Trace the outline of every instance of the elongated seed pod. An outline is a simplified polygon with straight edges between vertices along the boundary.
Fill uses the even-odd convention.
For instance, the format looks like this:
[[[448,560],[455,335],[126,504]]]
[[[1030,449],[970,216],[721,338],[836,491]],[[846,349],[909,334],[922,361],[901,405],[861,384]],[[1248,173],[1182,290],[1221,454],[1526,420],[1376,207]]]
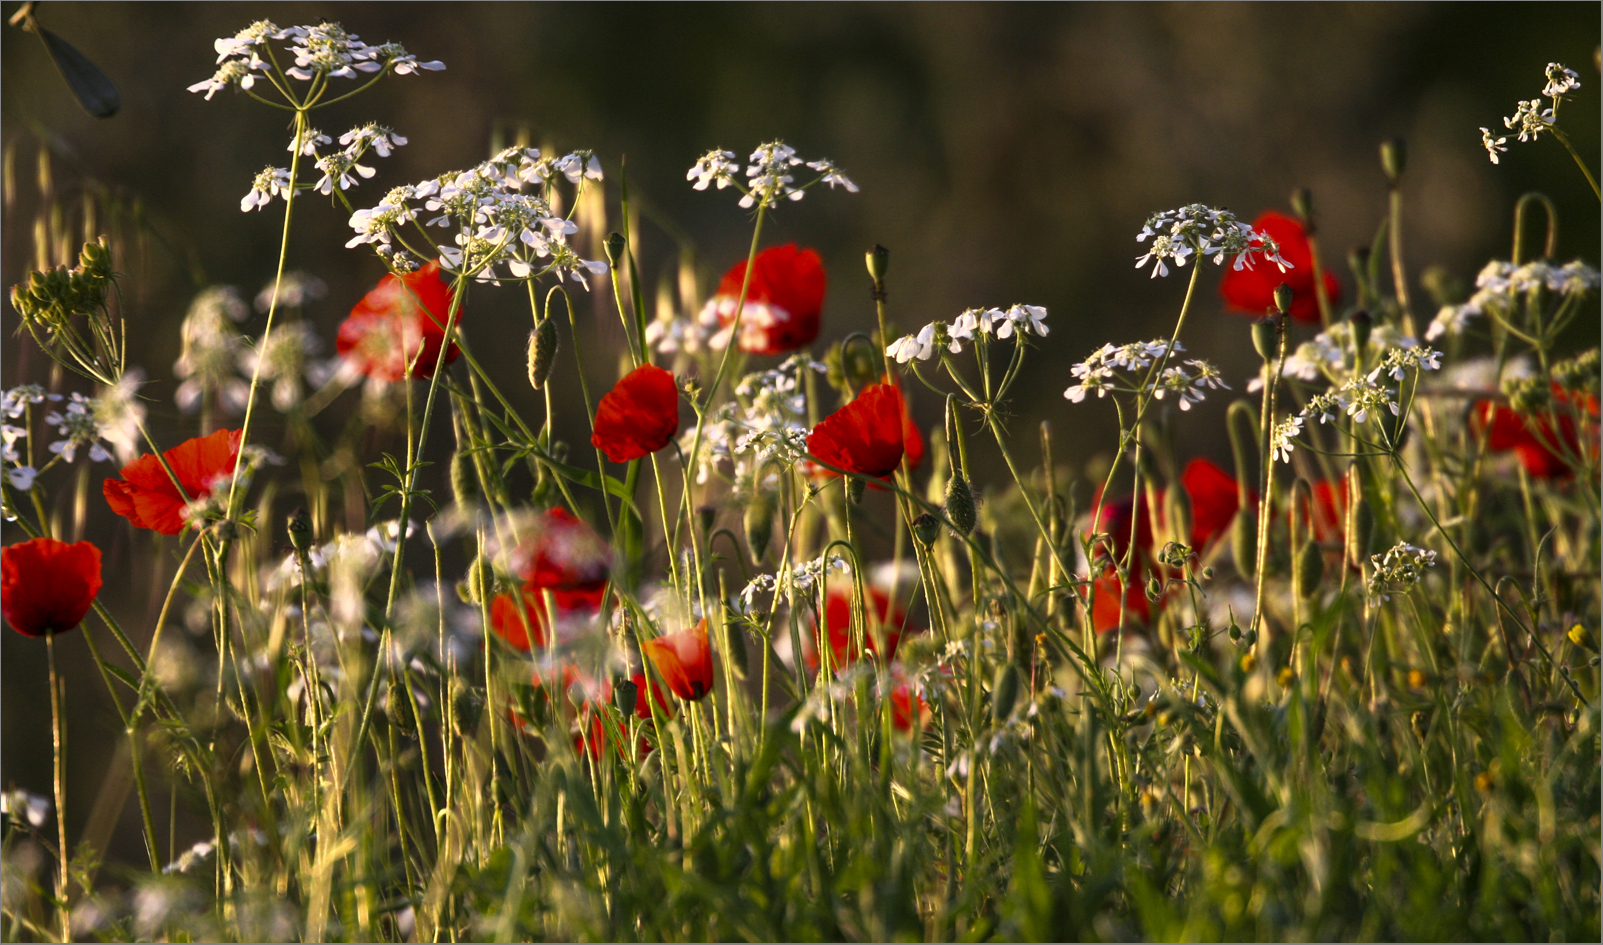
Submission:
[[[475,504],[480,496],[473,460],[469,454],[459,450],[451,456],[450,479],[454,498],[458,506],[465,508]]]
[[[944,505],[948,517],[960,535],[967,535],[973,531],[977,520],[973,495],[968,483],[961,473],[954,471],[947,482]]]
[[[1000,724],[1010,716],[1018,698],[1020,687],[1020,674],[1016,665],[1010,661],[999,668],[993,683],[992,700],[992,724]]]
[[[1303,546],[1297,558],[1295,571],[1299,596],[1304,600],[1312,599],[1317,592],[1323,576],[1324,564],[1322,551],[1316,542],[1307,541]]]
[[[1237,512],[1232,522],[1230,536],[1232,556],[1238,574],[1243,580],[1251,581],[1255,578],[1257,538],[1255,516],[1249,509],[1243,508]]]
[[[759,491],[752,498],[746,507],[743,520],[743,525],[748,548],[754,561],[760,562],[765,559],[771,539],[774,510],[774,501],[771,494]]]
[[[728,640],[728,663],[738,678],[745,679],[747,672],[747,643],[744,629],[736,623],[730,622],[725,624]]]
[[[547,318],[539,323],[530,335],[528,355],[528,376],[532,387],[536,390],[541,390],[549,377],[560,345],[560,337],[553,319]]]

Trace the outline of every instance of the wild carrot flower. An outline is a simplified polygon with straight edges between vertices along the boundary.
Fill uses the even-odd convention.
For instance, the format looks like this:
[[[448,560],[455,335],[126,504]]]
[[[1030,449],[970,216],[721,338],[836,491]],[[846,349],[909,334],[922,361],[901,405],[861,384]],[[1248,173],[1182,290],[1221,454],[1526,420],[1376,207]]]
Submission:
[[[669,444],[678,430],[678,391],[672,373],[647,362],[624,376],[598,403],[591,442],[613,462],[625,462],[649,455]]]
[[[159,460],[153,454],[146,454],[123,468],[120,479],[106,479],[103,484],[103,494],[112,510],[138,528],[147,528],[164,535],[177,535],[186,525],[186,503],[206,498],[222,483],[227,483],[234,470],[241,448],[241,431],[219,430],[208,436],[189,440],[165,452],[163,456],[183,487],[182,496]]]
[[[1252,222],[1253,232],[1266,234],[1278,244],[1281,256],[1290,266],[1289,271],[1252,267],[1232,268],[1226,271],[1220,283],[1220,293],[1231,308],[1258,318],[1273,309],[1275,289],[1283,282],[1293,290],[1293,300],[1287,314],[1295,321],[1317,323],[1321,319],[1315,288],[1311,249],[1304,227],[1297,219],[1267,210]],[[1327,270],[1323,274],[1324,290],[1333,307],[1341,299],[1341,286],[1335,276]]]
[[[1148,219],[1136,238],[1138,242],[1153,241],[1147,253],[1137,259],[1136,268],[1143,268],[1150,260],[1153,264],[1152,277],[1167,276],[1166,260],[1182,268],[1192,255],[1202,259],[1211,257],[1217,265],[1232,259],[1232,269],[1252,268],[1259,260],[1274,264],[1283,273],[1294,265],[1284,258],[1274,237],[1240,221],[1230,211],[1193,204],[1173,210],[1158,212]]]
[[[734,152],[717,149],[705,153],[686,174],[686,179],[695,182],[692,189],[703,190],[715,183],[718,190],[733,186],[742,193],[739,205],[744,208],[776,206],[781,199],[796,201],[803,198],[806,188],[818,183],[826,183],[833,189],[837,184],[853,194],[860,189],[827,158],[808,162],[798,156],[793,148],[778,140],[759,145],[751,154],[744,172],[747,181],[740,181],[741,167]],[[795,188],[794,169],[804,165],[819,175],[813,182]]]
[[[100,549],[86,540],[71,545],[45,536],[6,547],[0,553],[0,595],[6,620],[20,633],[34,637],[71,630],[79,625],[91,607],[102,585]]]
[[[445,328],[453,300],[452,288],[441,278],[438,261],[398,277],[389,273],[356,305],[338,331],[336,346],[338,353],[358,373],[379,381],[397,381],[409,376],[420,378],[432,377],[445,337]],[[453,343],[445,354],[445,364],[454,363],[459,351]]]
[[[804,347],[817,339],[827,279],[819,254],[811,249],[800,249],[793,243],[766,249],[756,256],[741,318],[740,349],[748,353],[774,355]],[[728,270],[697,319],[704,324],[722,329],[709,343],[717,351],[728,344],[746,275],[746,264],[743,260]]]
[[[713,682],[712,661],[712,646],[707,640],[707,621],[704,616],[695,626],[647,640],[640,648],[674,695],[689,702],[697,702],[707,697],[712,691]]]
[[[866,387],[858,397],[818,424],[808,439],[808,451],[817,459],[848,472],[879,478],[889,477],[901,463],[904,453],[905,405],[900,391],[891,384],[881,383]]]
[[[235,374],[242,336],[233,325],[249,318],[249,309],[237,289],[231,286],[212,286],[202,291],[192,302],[181,328],[183,346],[180,358],[174,363],[174,374],[182,380],[175,394],[180,410],[190,413],[209,401],[228,413],[237,413],[243,409],[249,394],[249,386]]]

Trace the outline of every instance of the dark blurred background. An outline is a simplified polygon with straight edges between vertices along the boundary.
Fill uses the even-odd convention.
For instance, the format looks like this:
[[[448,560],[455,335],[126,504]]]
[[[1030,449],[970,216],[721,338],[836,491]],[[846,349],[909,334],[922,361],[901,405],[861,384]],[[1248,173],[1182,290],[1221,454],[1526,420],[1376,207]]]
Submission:
[[[746,155],[756,143],[780,136],[806,157],[831,157],[863,188],[859,195],[817,190],[773,215],[764,244],[794,241],[819,249],[832,276],[820,345],[872,323],[861,252],[875,241],[892,249],[891,315],[903,331],[978,305],[1046,304],[1052,330],[1013,399],[1022,460],[1035,456],[1034,423],[1054,419],[1062,457],[1077,466],[1108,447],[1115,426],[1107,404],[1067,405],[1068,365],[1101,344],[1166,334],[1182,299],[1187,271],[1156,282],[1134,267],[1139,227],[1150,212],[1198,201],[1254,217],[1302,185],[1312,188],[1326,260],[1352,296],[1346,249],[1372,239],[1386,202],[1376,145],[1392,135],[1408,139],[1404,241],[1413,276],[1436,264],[1468,283],[1487,258],[1508,256],[1513,200],[1531,188],[1549,193],[1561,211],[1559,257],[1599,260],[1599,204],[1557,142],[1512,143],[1500,166],[1489,164],[1477,133],[1540,92],[1549,60],[1576,68],[1584,86],[1560,115],[1577,148],[1598,168],[1597,3],[1285,4],[659,4],[47,3],[38,18],[98,64],[122,91],[122,111],[103,122],[81,112],[36,37],[5,28],[0,117],[8,175],[1,267],[6,287],[23,278],[34,257],[37,152],[50,150],[56,197],[70,206],[86,190],[110,196],[144,221],[125,285],[132,362],[147,369],[152,429],[165,443],[195,434],[172,404],[180,319],[200,286],[233,283],[251,297],[273,275],[282,208],[242,215],[236,207],[263,165],[287,163],[285,117],[229,90],[208,101],[183,89],[215,71],[212,41],[263,17],[284,25],[334,19],[372,44],[392,39],[449,70],[392,79],[315,117],[330,134],[374,119],[411,138],[351,199],[369,207],[391,186],[474,164],[521,128],[538,144],[594,149],[606,165],[608,212],[615,215],[620,165],[645,213],[637,247],[648,292],[692,246],[708,283],[746,252],[750,221],[728,192],[692,192],[684,171],[714,145]],[[299,204],[288,264],[326,280],[329,295],[307,309],[330,351],[336,325],[383,271],[366,250],[346,250],[346,214],[315,198]],[[5,632],[1,783],[48,794],[50,760],[42,647]],[[75,836],[88,819],[115,746],[115,719],[80,645],[66,642],[74,697],[71,819]],[[520,289],[474,289],[464,326],[488,368],[518,392],[529,314]],[[1225,313],[1210,271],[1186,334],[1189,349],[1220,364],[1238,393],[1255,365],[1244,318]],[[106,593],[144,639],[149,575],[127,564],[135,537],[108,516],[88,532],[108,549]],[[1179,432],[1179,454],[1226,457],[1220,397],[1191,414]],[[51,380],[46,362],[16,335],[16,314],[5,309],[4,386]],[[559,435],[582,445],[586,426],[575,398],[559,424]],[[607,308],[590,340],[617,345],[616,316]],[[138,856],[131,804],[118,835],[127,855]],[[611,382],[612,356],[595,355],[591,386]],[[916,406],[922,426],[936,423],[939,406],[927,395]],[[1416,284],[1416,316],[1432,314]]]

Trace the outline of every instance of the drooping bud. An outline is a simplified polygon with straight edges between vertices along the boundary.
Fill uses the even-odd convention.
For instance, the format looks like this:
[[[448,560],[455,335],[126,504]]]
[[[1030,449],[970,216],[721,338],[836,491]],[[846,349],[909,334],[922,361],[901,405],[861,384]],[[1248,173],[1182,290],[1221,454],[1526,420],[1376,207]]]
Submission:
[[[881,282],[885,277],[888,267],[888,250],[880,244],[875,244],[866,252],[866,261],[868,272],[875,282]]]
[[[866,489],[866,481],[860,478],[851,478],[847,484],[847,495],[852,504],[860,504],[864,496]]]
[[[1163,597],[1163,583],[1155,576],[1149,578],[1146,584],[1145,591],[1145,595],[1148,601],[1155,604]]]
[[[491,576],[487,562],[483,555],[477,555],[470,565],[464,580],[461,585],[463,602],[476,605],[482,602]]]
[[[450,470],[450,480],[456,505],[463,508],[471,507],[476,503],[480,496],[476,474],[472,457],[466,452],[459,450],[452,455]]]
[[[1406,143],[1404,139],[1399,137],[1386,140],[1380,146],[1380,154],[1382,167],[1390,186],[1395,188],[1399,183],[1406,166]]]
[[[312,526],[308,514],[304,508],[297,508],[290,516],[287,523],[288,536],[292,546],[297,554],[304,554],[308,552],[311,546],[313,538]]]
[[[1020,687],[1020,674],[1016,665],[1010,661],[999,668],[993,682],[992,699],[992,724],[1000,724],[1010,716],[1018,698]]]
[[[947,516],[960,535],[967,535],[973,531],[977,520],[973,495],[968,483],[961,473],[954,471],[947,482],[944,505]]]
[[[1323,576],[1324,564],[1322,551],[1316,542],[1308,541],[1303,546],[1298,555],[1295,565],[1295,572],[1299,596],[1305,600],[1313,598],[1317,592]]]
[[[1290,199],[1290,205],[1293,211],[1303,223],[1306,234],[1312,235],[1314,231],[1312,220],[1312,195],[1307,187],[1298,187],[1291,192]]]
[[[748,548],[754,561],[761,562],[766,556],[771,537],[774,511],[774,499],[771,493],[757,491],[745,508],[743,525]]]
[[[545,386],[555,362],[555,357],[560,346],[560,338],[554,319],[548,318],[540,322],[530,334],[528,352],[528,379],[534,390],[541,390]]]
[[[1281,283],[1274,289],[1273,298],[1276,309],[1281,315],[1286,315],[1289,311],[1293,302],[1294,294],[1290,286],[1285,283]]]
[[[1255,579],[1256,567],[1256,545],[1257,541],[1255,516],[1251,510],[1242,507],[1236,514],[1231,525],[1230,538],[1232,555],[1238,575],[1244,580],[1249,581]]]
[[[1278,350],[1277,325],[1277,318],[1269,315],[1253,322],[1251,328],[1251,336],[1254,348],[1265,362],[1271,361],[1276,357]]]
[[[716,507],[709,505],[704,505],[697,508],[698,519],[704,536],[710,531],[715,523],[718,511]]]
[[[915,537],[923,544],[927,546],[933,544],[939,535],[940,521],[928,512],[924,512],[913,520],[912,527]]]
[[[626,240],[620,233],[612,232],[607,237],[604,243],[604,248],[609,262],[615,271],[624,255],[626,247]]]

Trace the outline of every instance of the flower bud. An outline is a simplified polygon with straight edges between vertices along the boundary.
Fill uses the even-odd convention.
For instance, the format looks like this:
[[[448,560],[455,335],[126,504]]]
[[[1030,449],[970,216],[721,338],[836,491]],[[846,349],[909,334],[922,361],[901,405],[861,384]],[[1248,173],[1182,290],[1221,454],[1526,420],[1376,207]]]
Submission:
[[[459,450],[452,455],[450,470],[450,481],[455,501],[458,506],[465,508],[473,506],[478,500],[480,495],[472,457],[466,452]]]
[[[1309,541],[1304,544],[1298,555],[1295,566],[1295,572],[1299,596],[1305,600],[1314,598],[1323,576],[1324,562],[1321,550],[1316,542]]]
[[[923,544],[927,546],[933,544],[939,535],[940,524],[939,520],[929,513],[925,511],[913,520],[912,527],[915,537]]]
[[[626,240],[620,233],[612,232],[607,237],[604,243],[605,252],[609,262],[615,271],[624,255],[626,247]]]
[[[880,244],[875,244],[866,252],[866,262],[868,271],[875,282],[882,282],[888,269],[888,250]]]
[[[471,563],[464,579],[458,586],[459,595],[465,604],[480,604],[484,598],[484,591],[489,577],[485,558],[479,554]]]
[[[388,720],[398,731],[405,732],[409,730],[410,720],[405,689],[398,683],[392,681],[386,692],[385,709]]]
[[[770,493],[760,491],[753,495],[751,501],[746,505],[743,521],[745,536],[749,551],[754,561],[759,562],[765,558],[771,538],[774,509],[774,500]]]
[[[1275,308],[1282,315],[1288,314],[1293,301],[1294,293],[1290,286],[1281,282],[1274,290],[1273,297]]]
[[[1307,187],[1298,187],[1292,191],[1289,199],[1291,208],[1304,225],[1305,232],[1312,236],[1313,230],[1312,219],[1312,195]]]
[[[560,345],[560,339],[554,319],[548,318],[539,323],[530,335],[528,351],[528,379],[534,390],[542,390],[549,377]]]
[[[613,683],[613,702],[618,711],[627,719],[634,715],[638,699],[638,686],[630,679],[623,679]]]
[[[1267,316],[1253,322],[1251,328],[1251,336],[1254,347],[1262,359],[1266,362],[1272,361],[1278,353],[1277,320],[1274,316]]]
[[[960,535],[967,535],[973,531],[977,520],[973,495],[968,483],[961,473],[954,471],[947,481],[944,505],[947,516]]]
[[[1236,513],[1231,525],[1230,538],[1232,555],[1238,575],[1244,580],[1249,581],[1253,580],[1256,572],[1256,525],[1255,516],[1251,510],[1243,508]]]
[[[1366,350],[1371,331],[1373,320],[1367,311],[1360,309],[1353,312],[1349,318],[1351,325],[1351,332],[1356,355],[1361,357]]]
[[[852,504],[860,504],[864,496],[866,489],[866,481],[860,478],[851,478],[847,484],[847,491],[848,497]]]
[[[1227,636],[1233,642],[1239,643],[1242,635],[1242,631],[1238,624],[1232,621],[1227,628]]]
[[[1010,716],[1018,698],[1020,687],[1020,674],[1016,665],[1010,661],[1000,667],[994,679],[992,694],[992,724],[1000,724]]]
[[[709,505],[704,505],[697,508],[698,518],[703,534],[709,533],[715,523],[718,511],[716,507]]]
[[[747,644],[745,632],[738,623],[726,623],[726,632],[728,640],[728,652],[727,663],[737,676],[742,679],[746,678],[747,666]]]
[[[1380,155],[1383,170],[1390,186],[1396,187],[1399,183],[1406,166],[1406,142],[1401,137],[1385,140],[1380,146]]]
[[[1349,537],[1349,552],[1355,564],[1362,564],[1368,557],[1375,529],[1375,521],[1373,511],[1367,503],[1360,502],[1354,510],[1352,524],[1352,533]]]
[[[1149,578],[1146,584],[1145,591],[1145,595],[1148,601],[1152,603],[1157,603],[1163,597],[1163,587],[1162,582],[1155,576]]]
[[[304,508],[297,508],[290,516],[287,523],[288,537],[293,548],[297,554],[304,554],[309,551],[313,538],[312,526],[308,514]]]

